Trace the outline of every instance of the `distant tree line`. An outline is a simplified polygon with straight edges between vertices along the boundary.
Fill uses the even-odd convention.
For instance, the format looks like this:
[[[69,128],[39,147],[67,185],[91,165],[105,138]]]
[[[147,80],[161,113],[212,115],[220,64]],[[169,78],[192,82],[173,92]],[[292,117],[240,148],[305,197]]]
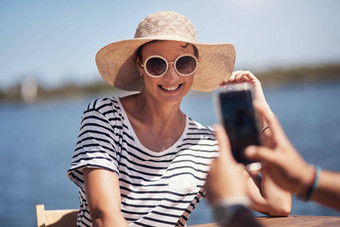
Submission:
[[[317,66],[312,66],[289,68],[280,68],[262,72],[255,72],[255,74],[260,80],[264,87],[269,86],[279,86],[291,84],[299,84],[327,82],[340,82],[340,63],[336,64]],[[66,84],[58,88],[53,89],[49,89],[39,86],[38,85],[36,101],[37,100],[52,98],[64,98],[76,96],[96,94],[112,92],[113,93],[118,90],[107,84],[98,76],[98,81],[87,85],[77,85],[73,83]],[[0,102],[9,102],[18,101],[20,102],[24,100],[22,96],[22,84],[16,84],[16,85],[0,91]]]
[[[269,71],[264,72],[260,72],[256,74],[259,79],[263,85],[267,85],[268,86],[273,85],[275,86],[295,83],[296,84],[321,83],[319,82],[336,82],[336,81],[340,82],[340,63],[338,64],[315,66],[316,67],[311,66],[290,68],[274,69]]]

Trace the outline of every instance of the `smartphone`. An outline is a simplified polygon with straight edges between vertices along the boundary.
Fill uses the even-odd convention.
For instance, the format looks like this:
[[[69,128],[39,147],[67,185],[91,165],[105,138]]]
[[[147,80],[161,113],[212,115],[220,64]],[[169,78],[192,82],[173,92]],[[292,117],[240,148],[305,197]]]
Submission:
[[[229,138],[233,156],[236,161],[245,165],[251,169],[260,169],[260,163],[254,163],[245,157],[244,152],[245,148],[250,145],[261,145],[260,134],[258,123],[259,121],[255,110],[253,106],[253,89],[251,84],[247,83],[240,83],[236,84],[231,84],[217,89],[214,94],[214,101],[219,122],[224,126]]]

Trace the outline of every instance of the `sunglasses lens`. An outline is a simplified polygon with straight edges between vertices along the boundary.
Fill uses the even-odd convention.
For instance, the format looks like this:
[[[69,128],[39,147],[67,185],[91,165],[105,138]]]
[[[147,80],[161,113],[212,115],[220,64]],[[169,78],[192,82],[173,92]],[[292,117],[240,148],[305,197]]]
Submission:
[[[146,68],[149,74],[151,74],[153,76],[159,76],[161,75],[166,71],[167,67],[167,63],[162,59],[158,57],[153,57],[149,59],[148,59],[146,63]]]
[[[195,71],[196,67],[196,60],[191,56],[184,56],[180,58],[176,61],[176,67],[177,71],[181,74],[187,75],[193,73]]]

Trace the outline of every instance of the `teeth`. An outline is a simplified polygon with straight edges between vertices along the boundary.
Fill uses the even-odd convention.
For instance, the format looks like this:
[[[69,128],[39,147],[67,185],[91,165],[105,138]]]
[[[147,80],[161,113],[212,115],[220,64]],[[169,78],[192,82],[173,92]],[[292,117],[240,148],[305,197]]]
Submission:
[[[169,91],[173,91],[177,89],[179,86],[179,85],[175,87],[168,87],[162,86],[162,88]]]

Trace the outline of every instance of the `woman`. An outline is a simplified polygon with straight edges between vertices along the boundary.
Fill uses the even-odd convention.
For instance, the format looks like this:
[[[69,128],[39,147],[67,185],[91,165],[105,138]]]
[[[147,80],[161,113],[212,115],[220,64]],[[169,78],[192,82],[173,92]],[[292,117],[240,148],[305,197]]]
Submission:
[[[134,39],[113,43],[101,49],[96,56],[97,66],[103,78],[112,85],[123,90],[141,92],[126,97],[96,100],[90,103],[84,114],[77,144],[68,175],[79,187],[80,203],[80,211],[78,217],[78,226],[135,226],[139,225],[156,226],[184,226],[190,214],[204,194],[203,186],[212,159],[216,157],[217,145],[212,129],[198,123],[181,112],[180,105],[182,99],[190,89],[201,91],[211,91],[232,74],[235,58],[234,47],[230,44],[200,44],[196,42],[194,27],[188,19],[176,12],[158,12],[147,17],[139,24]],[[254,206],[260,211],[270,212],[268,208],[259,203]],[[267,198],[282,198],[283,193],[275,189],[277,193]],[[257,190],[254,195],[266,202],[271,200],[264,199]],[[281,206],[277,208],[273,211],[279,213]],[[285,193],[283,202],[288,198]]]

